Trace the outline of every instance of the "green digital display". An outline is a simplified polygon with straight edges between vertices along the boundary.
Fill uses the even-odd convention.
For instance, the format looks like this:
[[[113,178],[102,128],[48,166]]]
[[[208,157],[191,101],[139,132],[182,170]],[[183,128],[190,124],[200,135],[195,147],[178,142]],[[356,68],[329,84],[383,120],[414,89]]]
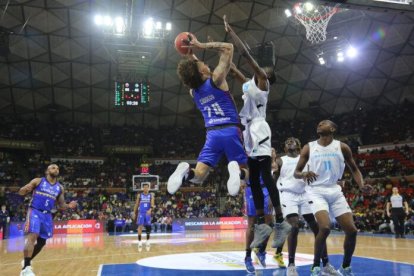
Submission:
[[[127,107],[132,106],[130,107],[139,106],[149,106],[150,98],[150,88],[148,83],[143,81],[139,82],[124,82],[116,81],[115,84],[115,101],[114,103],[115,107],[121,107],[125,106]]]

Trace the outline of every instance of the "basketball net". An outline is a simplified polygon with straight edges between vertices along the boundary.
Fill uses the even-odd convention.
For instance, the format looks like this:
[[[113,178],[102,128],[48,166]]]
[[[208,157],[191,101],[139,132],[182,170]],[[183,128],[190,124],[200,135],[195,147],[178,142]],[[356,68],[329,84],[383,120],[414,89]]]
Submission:
[[[313,44],[317,44],[322,42],[326,40],[326,32],[328,24],[333,15],[339,10],[338,8],[339,4],[335,5],[334,7],[322,5],[314,5],[309,2],[304,3],[298,3],[294,6],[293,13],[294,17],[305,27],[306,31],[306,38]]]

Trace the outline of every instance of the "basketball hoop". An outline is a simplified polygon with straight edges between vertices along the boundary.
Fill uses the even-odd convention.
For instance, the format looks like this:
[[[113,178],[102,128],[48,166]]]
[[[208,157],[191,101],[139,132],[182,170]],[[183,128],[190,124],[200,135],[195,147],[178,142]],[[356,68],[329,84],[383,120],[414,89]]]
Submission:
[[[298,3],[294,6],[293,10],[293,14],[296,19],[305,27],[306,31],[306,38],[313,44],[317,44],[322,42],[326,40],[326,30],[329,22],[333,15],[339,11],[338,4],[332,7],[325,5],[315,5],[309,2],[303,3]]]

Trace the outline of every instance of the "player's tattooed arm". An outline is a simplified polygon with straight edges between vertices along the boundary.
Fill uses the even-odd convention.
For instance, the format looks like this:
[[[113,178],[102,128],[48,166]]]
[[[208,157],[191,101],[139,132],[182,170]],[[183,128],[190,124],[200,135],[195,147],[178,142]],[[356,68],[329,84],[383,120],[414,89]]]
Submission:
[[[317,179],[318,175],[308,169],[308,171],[303,171],[305,168],[307,162],[309,161],[310,149],[308,144],[307,144],[302,148],[299,160],[294,173],[294,177],[298,179],[302,179],[308,184],[312,183],[313,182]]]
[[[240,83],[244,83],[248,80],[247,79],[243,73],[239,70],[233,62],[232,62],[230,66],[230,71],[233,77],[239,81]]]
[[[21,188],[19,189],[18,194],[22,196],[24,196],[31,192],[40,184],[41,180],[41,178],[34,178],[27,184]]]
[[[58,206],[57,206],[59,210],[65,210],[69,208],[73,209],[77,207],[77,202],[75,201],[71,201],[71,202],[67,204],[65,200],[64,193],[64,188],[61,186],[62,189],[60,194],[59,195],[57,200]]]
[[[268,89],[267,80],[267,76],[266,72],[262,69],[250,54],[246,46],[241,40],[228,23],[227,20],[226,15],[224,15],[223,18],[224,23],[226,32],[230,35],[236,47],[242,56],[246,58],[249,64],[253,70],[254,71],[256,80],[257,80],[258,88],[262,90],[266,90]]]

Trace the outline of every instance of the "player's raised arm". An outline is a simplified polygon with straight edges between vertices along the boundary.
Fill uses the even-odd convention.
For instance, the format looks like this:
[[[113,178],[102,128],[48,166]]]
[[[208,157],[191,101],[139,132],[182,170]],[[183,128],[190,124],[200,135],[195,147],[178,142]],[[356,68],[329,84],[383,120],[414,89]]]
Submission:
[[[64,188],[62,187],[61,193],[59,195],[57,201],[57,205],[58,209],[63,210],[65,210],[69,208],[73,209],[76,208],[77,204],[77,202],[76,201],[72,201],[68,204],[66,203],[64,195]]]
[[[244,83],[248,80],[245,76],[236,66],[233,62],[232,62],[230,66],[230,72],[233,77],[241,83],[243,84]]]
[[[40,183],[41,182],[41,178],[34,178],[27,184],[19,189],[18,194],[22,196],[24,196],[28,194],[34,190]]]
[[[224,42],[212,42],[202,43],[198,41],[196,37],[192,37],[192,38],[189,42],[187,47],[190,47],[194,49],[209,50],[216,50],[220,52],[220,56],[219,63],[214,70],[212,74],[212,78],[215,85],[219,88],[225,91],[229,91],[228,85],[226,81],[227,74],[229,73],[230,67],[231,62],[233,57],[233,44]],[[190,57],[193,61],[195,56]]]
[[[254,71],[256,79],[257,79],[258,83],[258,88],[262,90],[267,90],[268,88],[267,76],[266,72],[262,69],[250,54],[247,48],[241,40],[228,23],[225,15],[224,14],[223,19],[224,23],[226,32],[231,36],[233,40],[236,47],[242,56],[246,58],[248,63]]]

